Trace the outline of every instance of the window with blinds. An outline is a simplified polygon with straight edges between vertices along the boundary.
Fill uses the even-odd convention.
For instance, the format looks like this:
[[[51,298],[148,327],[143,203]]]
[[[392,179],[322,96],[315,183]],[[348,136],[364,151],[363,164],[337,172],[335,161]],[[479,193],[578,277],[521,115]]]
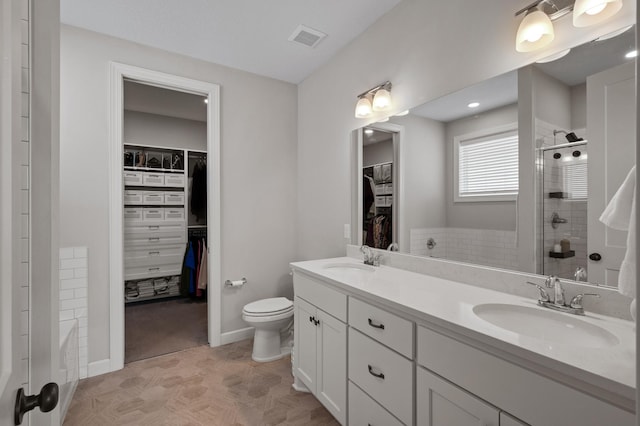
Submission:
[[[455,160],[456,174],[455,201],[502,201],[515,200],[518,193],[518,140],[517,129],[502,132],[470,137],[464,137],[456,138]]]
[[[564,186],[568,194],[568,199],[579,200],[586,200],[588,197],[587,170],[587,161],[575,161],[575,162],[564,165]]]

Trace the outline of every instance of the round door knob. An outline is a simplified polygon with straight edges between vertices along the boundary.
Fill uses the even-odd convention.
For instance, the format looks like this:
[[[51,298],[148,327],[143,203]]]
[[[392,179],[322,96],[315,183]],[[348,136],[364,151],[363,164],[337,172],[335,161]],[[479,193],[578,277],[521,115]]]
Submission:
[[[602,257],[599,253],[592,253],[589,255],[589,259],[593,261],[599,261],[603,258]]]

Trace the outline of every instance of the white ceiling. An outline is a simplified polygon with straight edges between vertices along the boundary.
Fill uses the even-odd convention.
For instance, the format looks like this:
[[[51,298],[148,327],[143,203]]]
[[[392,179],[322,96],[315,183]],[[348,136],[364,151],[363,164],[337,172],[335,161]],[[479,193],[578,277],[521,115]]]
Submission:
[[[225,0],[61,0],[61,22],[67,24],[211,62],[297,84],[326,62],[337,52],[402,0]],[[313,48],[286,40],[301,23],[329,35]]]

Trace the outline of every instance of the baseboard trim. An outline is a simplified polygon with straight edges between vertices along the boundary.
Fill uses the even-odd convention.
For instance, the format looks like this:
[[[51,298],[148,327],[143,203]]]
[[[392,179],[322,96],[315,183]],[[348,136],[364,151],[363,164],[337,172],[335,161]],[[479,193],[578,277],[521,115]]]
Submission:
[[[105,359],[97,361],[88,363],[88,377],[92,377],[108,373],[115,370],[111,369],[111,359]]]
[[[230,332],[221,333],[221,345],[232,343],[248,339],[253,337],[254,333],[254,327],[248,327]]]

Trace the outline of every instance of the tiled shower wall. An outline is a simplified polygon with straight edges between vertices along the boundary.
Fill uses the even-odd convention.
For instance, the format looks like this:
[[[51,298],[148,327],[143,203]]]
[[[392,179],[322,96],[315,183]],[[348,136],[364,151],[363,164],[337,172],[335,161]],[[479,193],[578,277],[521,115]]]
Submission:
[[[60,279],[60,302],[59,311],[60,321],[64,321],[74,319],[78,319],[78,347],[79,351],[78,356],[79,364],[78,366],[79,378],[86,378],[88,374],[88,313],[87,309],[88,305],[88,258],[87,247],[70,247],[60,249],[60,265],[59,269]]]
[[[410,254],[440,258],[507,269],[517,269],[518,265],[516,249],[516,231],[490,230],[462,228],[417,228],[410,231]],[[433,249],[428,249],[427,244],[430,238],[434,239],[435,245]]]
[[[550,163],[544,164],[540,155],[537,173],[537,191],[538,207],[537,212],[539,226],[536,226],[536,236],[540,246],[537,258],[537,272],[546,275],[555,275],[565,278],[572,278],[577,267],[587,268],[587,200],[550,199],[548,195],[549,191],[563,191],[561,175],[557,167]],[[536,118],[536,139],[538,148],[547,147],[567,142],[563,134],[557,135],[554,141],[553,130],[562,128]],[[571,250],[575,250],[575,257],[560,259],[550,257],[549,252],[553,250],[554,244],[559,243],[563,238],[570,241]],[[560,224],[554,230],[551,225],[551,217],[554,212],[558,213],[561,218],[567,219],[568,223]],[[572,131],[579,137],[584,137],[586,129],[574,129]]]

